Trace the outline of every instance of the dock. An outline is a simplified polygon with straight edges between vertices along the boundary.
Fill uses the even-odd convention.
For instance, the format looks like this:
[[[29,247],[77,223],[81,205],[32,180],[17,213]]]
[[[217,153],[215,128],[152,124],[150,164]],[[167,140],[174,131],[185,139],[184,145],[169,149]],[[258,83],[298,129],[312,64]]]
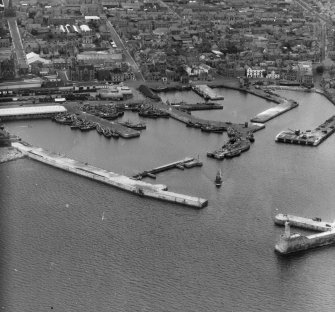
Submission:
[[[134,179],[140,180],[145,177],[147,177],[156,178],[156,174],[165,171],[175,168],[181,169],[194,167],[197,166],[202,166],[202,163],[198,160],[192,157],[185,157],[187,158],[170,163],[161,166],[148,170],[143,171],[133,176]]]
[[[332,226],[330,230],[324,232],[310,235],[302,235],[299,233],[291,233],[290,226],[292,221],[285,221],[285,232],[281,235],[279,240],[275,246],[275,251],[281,254],[288,254],[305,250],[309,249],[323,246],[333,244],[335,243],[335,230]],[[306,224],[310,227],[310,222],[304,222],[300,224],[305,228]]]
[[[11,145],[30,158],[43,163],[60,169],[104,183],[132,193],[142,197],[147,197],[161,200],[173,203],[180,204],[196,208],[204,208],[208,203],[207,199],[171,192],[167,191],[167,186],[160,184],[151,184],[146,182],[135,180],[129,177],[125,176],[92,166],[86,163],[71,159],[63,155],[56,154],[40,148],[32,146],[26,143],[20,143],[16,142]]]
[[[294,130],[288,130],[280,132],[275,138],[276,142],[292,144],[304,145],[313,146],[317,146],[330,136],[335,132],[335,114],[333,116],[317,127],[316,129],[303,131],[298,130],[292,131]]]
[[[207,85],[195,85],[191,87],[195,92],[201,96],[206,99],[215,100],[222,100],[225,98],[222,96],[217,95],[215,91]]]
[[[327,222],[321,221],[321,219],[316,217],[314,218],[307,218],[286,214],[279,214],[275,216],[274,220],[275,224],[280,225],[285,225],[285,222],[289,222],[291,226],[297,227],[309,230],[318,231],[322,232],[329,231],[331,230],[333,226],[333,222]]]
[[[264,123],[288,111],[298,106],[299,105],[296,101],[290,100],[284,100],[282,103],[263,112],[251,119],[252,122],[260,123]]]

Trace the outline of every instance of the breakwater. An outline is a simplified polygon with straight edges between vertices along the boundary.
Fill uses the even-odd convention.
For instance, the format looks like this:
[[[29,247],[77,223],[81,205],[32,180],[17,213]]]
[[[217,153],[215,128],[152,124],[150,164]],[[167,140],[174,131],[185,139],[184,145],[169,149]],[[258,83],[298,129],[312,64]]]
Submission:
[[[139,196],[148,197],[170,202],[184,205],[196,208],[202,208],[208,205],[208,200],[201,198],[167,191],[167,186],[160,184],[156,184],[156,185],[132,179],[128,177],[104,170],[79,161],[68,158],[62,155],[56,154],[37,147],[30,146],[29,144],[17,143],[13,143],[13,146],[30,158],[57,168],[83,176],[118,188],[130,192]]]
[[[316,128],[317,129],[304,131],[296,130],[286,130],[281,132],[277,135],[275,140],[278,142],[291,144],[295,144],[313,146],[317,146],[330,136],[335,132],[335,115],[334,115]]]
[[[283,102],[275,107],[273,107],[259,114],[250,120],[253,122],[262,123],[264,123],[288,111],[298,106],[299,105],[296,101],[290,100],[283,100]]]

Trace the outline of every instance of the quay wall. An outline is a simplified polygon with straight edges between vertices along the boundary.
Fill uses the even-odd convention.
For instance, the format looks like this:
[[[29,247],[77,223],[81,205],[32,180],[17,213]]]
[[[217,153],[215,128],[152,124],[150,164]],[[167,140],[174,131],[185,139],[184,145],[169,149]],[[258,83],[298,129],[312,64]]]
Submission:
[[[140,181],[136,181],[127,177],[95,167],[61,156],[45,151],[42,149],[29,146],[19,143],[13,143],[13,146],[28,156],[33,159],[69,172],[70,172],[119,188],[144,197],[149,197],[193,207],[196,208],[202,208],[208,205],[208,200],[196,197],[166,191],[167,187],[164,185],[155,185]]]
[[[44,114],[33,114],[21,115],[5,116],[1,116],[1,120],[4,121],[9,121],[22,120],[39,119],[49,119],[57,114],[58,113],[46,113]]]

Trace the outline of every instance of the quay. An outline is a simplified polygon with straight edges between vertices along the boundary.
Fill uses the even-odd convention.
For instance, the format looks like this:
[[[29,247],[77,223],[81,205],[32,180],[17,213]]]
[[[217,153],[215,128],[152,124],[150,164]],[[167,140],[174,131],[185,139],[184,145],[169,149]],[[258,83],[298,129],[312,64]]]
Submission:
[[[291,226],[297,227],[309,230],[318,231],[322,232],[329,231],[333,228],[333,224],[334,223],[321,221],[321,219],[316,217],[317,218],[310,219],[312,218],[307,218],[286,214],[277,214],[274,219],[275,224],[280,225],[285,225],[286,222],[289,222]]]
[[[35,119],[50,118],[56,115],[56,114],[65,112],[68,110],[64,106],[58,105],[52,105],[48,106],[32,106],[4,108],[0,108],[0,119],[3,121],[21,120],[28,119]]]
[[[174,107],[181,110],[189,111],[208,110],[221,110],[223,109],[223,105],[222,104],[210,103],[201,103],[191,104],[185,103],[181,102],[183,103],[178,103],[170,104]]]
[[[194,123],[199,123],[212,126],[228,128],[231,127],[240,132],[244,137],[250,132],[255,132],[265,128],[265,125],[261,123],[255,123],[249,122],[241,124],[233,123],[228,121],[226,122],[208,120],[196,117],[191,115],[186,112],[179,110],[171,105],[168,105],[161,102],[153,102],[153,106],[157,108],[165,111],[169,113],[170,117],[183,123],[187,125],[190,121]]]
[[[206,99],[215,100],[222,100],[225,98],[222,96],[217,95],[215,91],[207,85],[203,85],[205,84],[201,85],[193,85],[192,88],[195,92]]]
[[[184,205],[196,208],[202,208],[208,205],[208,200],[206,199],[186,195],[167,191],[167,186],[160,184],[156,185],[134,179],[99,168],[66,157],[62,155],[55,154],[38,147],[34,147],[26,143],[20,143],[16,142],[11,145],[28,157],[35,160],[57,168],[83,176],[118,188],[135,194],[142,197],[148,197],[170,202]]]
[[[275,139],[276,142],[294,144],[313,146],[317,146],[318,145],[330,136],[335,132],[335,114],[333,116],[317,127],[316,129],[303,131],[298,130],[292,131],[294,130],[289,130],[283,131],[278,134]]]
[[[298,106],[299,105],[296,101],[290,100],[283,100],[283,102],[282,103],[263,112],[251,119],[252,122],[263,123],[264,123],[288,111]]]
[[[123,126],[121,124],[112,121],[106,120],[97,116],[95,116],[86,112],[81,111],[78,106],[73,103],[69,104],[64,104],[64,105],[67,109],[68,113],[73,114],[75,114],[82,119],[97,123],[118,133],[123,138],[135,138],[140,136],[140,132],[136,130]]]
[[[152,178],[156,178],[155,174],[165,171],[175,168],[181,169],[194,167],[195,166],[201,166],[202,164],[201,162],[191,157],[185,157],[187,158],[170,163],[154,168],[149,170],[143,171],[133,176],[134,179],[138,179],[139,180],[147,176]]]
[[[332,228],[331,230],[324,232],[306,236],[299,233],[291,233],[290,228],[290,222],[286,220],[285,225],[285,232],[281,235],[279,240],[275,247],[275,251],[283,255],[305,250],[309,249],[323,246],[333,244],[335,243],[335,230]]]

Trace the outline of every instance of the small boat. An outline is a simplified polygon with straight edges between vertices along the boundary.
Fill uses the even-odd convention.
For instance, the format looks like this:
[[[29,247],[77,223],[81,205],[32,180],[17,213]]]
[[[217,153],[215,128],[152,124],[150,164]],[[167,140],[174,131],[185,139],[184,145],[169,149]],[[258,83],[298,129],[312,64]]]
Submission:
[[[96,124],[96,129],[99,134],[103,134],[103,128],[98,124],[97,126]]]
[[[221,170],[219,170],[216,175],[215,180],[215,184],[218,188],[219,187],[222,185],[222,179]]]

